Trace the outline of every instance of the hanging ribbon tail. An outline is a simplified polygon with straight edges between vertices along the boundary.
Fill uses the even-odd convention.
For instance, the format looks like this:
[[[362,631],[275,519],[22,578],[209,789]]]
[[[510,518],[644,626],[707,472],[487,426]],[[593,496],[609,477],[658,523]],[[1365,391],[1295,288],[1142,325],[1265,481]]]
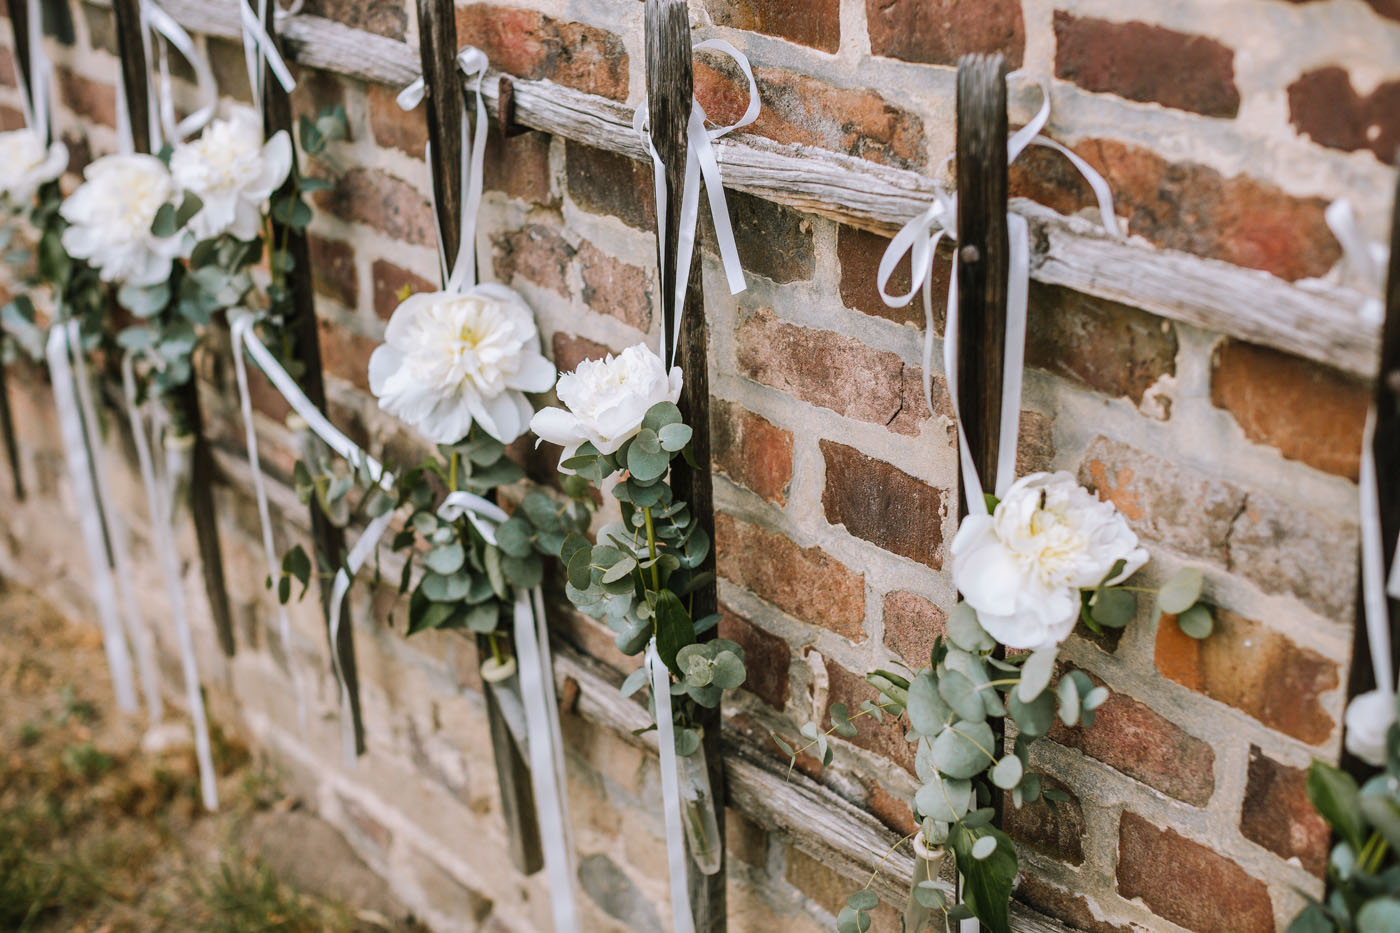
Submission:
[[[664,813],[674,933],[695,933],[688,897],[686,842],[681,820],[678,764],[675,749],[675,739],[670,689],[670,673],[658,655],[654,638],[646,649],[645,662],[649,670],[657,725]]]
[[[26,126],[32,129],[47,143],[51,142],[54,91],[52,66],[45,47],[42,26],[42,12],[39,0],[25,0],[27,12],[26,28],[29,53],[29,74],[21,73],[16,55],[16,72],[19,86],[22,112]]]
[[[60,321],[50,329],[46,350],[67,466],[77,506],[79,526],[93,577],[93,596],[118,709],[126,713],[135,713],[139,707],[128,648],[116,610],[117,596],[110,567],[97,492],[93,482],[93,467],[75,391],[76,378],[72,366],[69,327]]]
[[[152,0],[146,0],[142,4],[143,17],[147,24],[185,59],[195,73],[197,93],[202,103],[199,108],[174,125],[174,136],[166,141],[172,144],[180,142],[201,130],[213,117],[218,101],[217,86],[209,60],[201,54],[187,31]],[[174,112],[173,99],[167,81],[163,81],[161,108],[160,112]],[[160,147],[155,145],[152,151],[158,151]]]
[[[265,96],[264,83],[265,79],[264,68],[269,69],[283,90],[290,93],[296,88],[296,82],[276,44],[264,26],[267,0],[259,0],[258,10],[254,11],[250,5],[250,0],[238,0],[240,12],[242,39],[250,86],[257,101],[262,102]]]
[[[1364,429],[1358,485],[1360,516],[1362,602],[1368,641],[1377,689],[1387,696],[1393,696],[1395,683],[1390,668],[1391,646],[1383,548],[1382,530],[1374,444],[1376,413],[1373,406],[1368,411]]]
[[[1379,297],[1384,288],[1385,271],[1390,251],[1385,245],[1368,240],[1362,233],[1352,205],[1344,198],[1329,205],[1325,212],[1326,222],[1343,249],[1343,267],[1349,267],[1359,286],[1365,290],[1366,296],[1359,309],[1360,317],[1369,324],[1380,325],[1384,319],[1384,301]]]

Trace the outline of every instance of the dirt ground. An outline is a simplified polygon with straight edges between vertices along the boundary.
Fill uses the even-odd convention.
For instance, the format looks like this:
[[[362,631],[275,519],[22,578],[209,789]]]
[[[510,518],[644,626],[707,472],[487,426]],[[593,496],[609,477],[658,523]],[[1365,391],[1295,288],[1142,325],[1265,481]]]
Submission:
[[[140,748],[145,721],[116,714],[97,624],[67,620],[30,592],[0,582],[0,930],[123,933],[130,931],[209,931],[215,933],[342,931],[419,931],[381,881],[354,854],[341,836],[280,791],[275,771],[214,729],[214,750],[222,810],[212,816],[201,808],[192,745],[151,754]],[[166,719],[187,724],[176,710]]]

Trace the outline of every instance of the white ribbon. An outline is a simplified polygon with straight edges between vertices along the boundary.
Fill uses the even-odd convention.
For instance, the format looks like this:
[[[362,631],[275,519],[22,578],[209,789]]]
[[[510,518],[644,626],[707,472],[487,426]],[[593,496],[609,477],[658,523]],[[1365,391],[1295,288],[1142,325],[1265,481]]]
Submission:
[[[159,46],[157,59],[158,81],[148,83],[147,87],[151,117],[148,121],[150,151],[157,154],[166,143],[177,144],[200,130],[212,119],[218,102],[218,90],[210,63],[198,50],[188,32],[152,0],[143,0],[140,4],[140,31],[148,66],[152,55],[152,33],[165,42]],[[198,95],[205,103],[182,120],[177,121],[167,55],[167,47],[172,47],[188,62],[195,74]],[[124,153],[131,153],[135,148],[124,81],[118,80],[116,87],[119,149]]]
[[[661,356],[664,361],[673,355],[681,330],[681,322],[698,228],[701,178],[707,193],[720,256],[732,294],[739,294],[747,288],[732,228],[714,143],[727,134],[751,124],[757,119],[761,106],[757,85],[748,58],[730,43],[720,39],[710,39],[694,45],[693,51],[714,50],[727,55],[735,61],[747,80],[750,100],[744,113],[734,124],[713,129],[706,128],[707,115],[698,100],[694,100],[687,124],[687,149],[685,179],[681,200],[674,295],[675,333],[668,351],[664,324],[661,339]],[[663,251],[669,210],[665,180],[666,167],[652,141],[649,125],[648,99],[644,96],[634,115],[634,126],[653,162],[658,230],[658,252]],[[661,269],[665,268],[665,256],[660,256]]]
[[[463,158],[461,169],[461,191],[462,203],[458,250],[455,259],[449,264],[441,237],[438,238],[438,253],[446,292],[460,292],[475,285],[477,281],[476,260],[476,225],[483,193],[483,166],[488,127],[488,115],[481,88],[489,63],[486,54],[473,46],[465,46],[457,54],[457,67],[472,85],[476,111],[472,136],[468,138],[469,114],[464,101],[462,105],[461,131]],[[423,99],[427,90],[424,78],[420,77],[404,88],[396,98],[397,106],[406,111],[414,110]],[[433,188],[432,172],[429,173],[430,196],[438,229],[442,229],[437,196]],[[431,164],[431,141],[425,148],[425,162]]]
[[[931,387],[934,336],[931,269],[938,245],[943,238],[956,239],[957,198],[936,184],[932,205],[898,231],[882,258],[876,279],[880,297],[891,307],[904,307],[922,290],[925,318],[925,339],[923,351],[924,393],[930,411],[934,410]],[[995,492],[1000,498],[1014,480],[1024,366],[1024,349],[1027,327],[1030,256],[1028,224],[1023,216],[1008,212],[1009,256],[1005,350]],[[960,413],[957,356],[959,332],[958,295],[959,258],[955,250],[950,276],[944,339],[944,367],[959,440],[959,453],[964,490],[970,514],[985,515],[987,510],[981,479],[974,463]],[[1039,133],[1050,117],[1050,91],[1045,82],[1037,80],[1043,100],[1034,118],[1008,139],[1008,165],[1030,144],[1051,148],[1066,156],[1090,186],[1096,196],[1104,228],[1116,238],[1121,235],[1113,209],[1112,193],[1105,179],[1075,153]],[[896,267],[905,254],[910,255],[912,288],[905,296],[891,296],[886,289]]]
[[[21,110],[27,127],[35,131],[46,143],[50,142],[53,86],[52,81],[52,69],[44,44],[40,4],[38,0],[25,0],[27,23],[26,28],[29,53],[29,73],[25,74],[16,56],[16,71],[19,83]]]
[[[190,713],[193,722],[196,754],[200,776],[201,798],[207,810],[218,810],[218,796],[207,720],[193,640],[173,536],[173,507],[169,486],[161,490],[151,452],[146,420],[138,403],[133,353],[126,353],[122,362],[122,376],[126,404],[151,519],[152,532],[176,630]]]
[[[1382,534],[1377,474],[1374,452],[1375,411],[1372,407],[1368,411],[1363,434],[1358,487],[1360,514],[1362,604],[1376,688],[1386,696],[1393,696],[1395,683],[1390,667],[1391,647]]]
[[[674,933],[694,933],[694,923],[689,904],[685,834],[681,822],[681,804],[670,687],[670,673],[657,651],[655,637],[648,644],[644,662],[649,672],[657,728],[670,886]]]
[[[265,28],[268,0],[257,0],[257,10],[250,6],[251,0],[237,0],[240,12],[242,41],[250,88],[254,101],[265,106],[265,68],[271,70],[279,85],[288,93],[295,89],[296,83],[277,45]],[[274,6],[274,16],[280,16],[282,11]]]
[[[1330,204],[1325,212],[1326,222],[1343,249],[1343,263],[1349,267],[1358,283],[1367,293],[1358,313],[1366,323],[1380,325],[1384,317],[1384,305],[1378,294],[1383,287],[1389,251],[1385,245],[1367,239],[1360,229],[1353,206],[1347,199],[1341,199]]]

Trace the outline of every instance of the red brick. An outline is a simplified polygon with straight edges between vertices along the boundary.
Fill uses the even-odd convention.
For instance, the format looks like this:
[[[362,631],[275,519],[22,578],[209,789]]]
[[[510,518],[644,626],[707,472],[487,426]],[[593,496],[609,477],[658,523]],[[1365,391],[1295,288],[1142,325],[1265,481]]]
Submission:
[[[583,360],[601,359],[613,351],[610,347],[584,338],[558,332],[553,335],[552,347],[554,364],[561,373],[573,371]]]
[[[433,246],[436,242],[436,226],[430,202],[415,188],[402,180],[375,169],[353,168],[334,181],[332,189],[315,194],[317,205],[345,221],[363,223],[394,239],[422,246]]]
[[[280,425],[293,410],[280,391],[273,387],[259,368],[251,365],[248,369],[249,396],[254,409]]]
[[[785,505],[792,478],[793,462],[793,435],[735,403],[712,397],[710,414],[712,458],[715,469],[768,501],[781,505]]]
[[[833,525],[844,525],[848,532],[891,552],[937,569],[942,568],[943,512],[942,491],[883,461],[872,458],[854,448],[822,439],[820,446],[825,462],[825,483],[822,500],[826,520]]]
[[[624,156],[568,140],[566,144],[566,173],[569,195],[578,206],[589,212],[611,214],[630,226],[653,231],[656,225],[652,168]]]
[[[896,831],[902,836],[912,836],[919,828],[914,819],[910,800],[905,797],[898,797],[890,793],[877,781],[864,781],[867,791],[866,805],[870,812],[889,828]]]
[[[1357,526],[1331,510],[1316,510],[1260,492],[1252,491],[1233,525],[1229,543],[1229,568],[1252,581],[1265,592],[1291,595],[1322,615],[1339,620],[1351,618],[1354,608],[1354,587],[1357,575]]]
[[[1016,0],[865,0],[872,54],[928,64],[955,65],[963,54],[981,52],[1003,52],[1012,68],[1022,65],[1025,42],[1021,6]]]
[[[538,12],[480,3],[457,7],[456,22],[459,43],[474,45],[487,53],[493,67],[517,76],[536,80],[545,79],[567,86],[624,102],[628,91],[629,58],[621,38],[605,30],[580,23],[564,21]]]
[[[386,260],[376,259],[371,268],[374,309],[377,316],[387,321],[403,299],[405,289],[411,294],[436,292],[440,285]]]
[[[871,348],[857,340],[830,332],[797,326],[777,319],[769,309],[753,311],[741,310],[735,331],[739,372],[747,378],[855,420],[887,425],[900,434],[916,435],[930,415],[923,397],[917,368],[907,366],[896,354]]]
[[[324,17],[373,33],[395,39],[404,39],[407,25],[407,13],[404,5],[396,0],[307,0],[303,13]]]
[[[55,71],[59,100],[79,115],[101,125],[115,127],[116,116],[116,99],[114,87],[110,84],[94,81],[79,74],[66,67],[56,66]]]
[[[1049,883],[1032,872],[1021,872],[1017,877],[1016,899],[1055,919],[1062,921],[1072,929],[1096,933],[1135,933],[1140,928],[1110,923],[1099,919],[1097,908],[1087,896],[1074,893]]]
[[[355,309],[357,304],[358,286],[353,249],[350,244],[335,240],[330,240],[313,234],[308,237],[309,254],[314,285],[318,292],[334,299],[349,309]]]
[[[370,125],[375,141],[381,146],[396,148],[416,157],[423,157],[427,140],[426,118],[423,106],[407,112],[399,107],[396,101],[398,90],[378,84],[369,84],[367,90]]]
[[[7,46],[0,46],[0,86],[12,88],[16,87],[16,66],[12,50]]]
[[[1208,116],[1232,118],[1238,114],[1241,99],[1235,83],[1232,50],[1216,40],[1140,22],[1119,22],[1076,16],[1058,9],[1054,15],[1054,28],[1057,42],[1055,68],[1057,77],[1074,82],[1089,91],[1110,93],[1135,101],[1157,103],[1167,107],[1200,113]]]
[[[495,272],[500,281],[509,284],[517,276],[564,296],[569,297],[568,271],[576,251],[553,227],[537,224],[532,224],[518,230],[507,232],[492,238],[495,254]]]
[[[483,187],[489,191],[499,191],[534,204],[551,204],[550,136],[539,132],[531,132],[501,140],[493,123],[488,133],[488,146],[483,173]]]
[[[597,312],[613,316],[632,327],[645,333],[650,329],[653,317],[652,275],[650,271],[619,260],[601,251],[589,241],[583,240],[577,250],[577,259],[583,282],[582,299],[589,308]]]
[[[921,330],[925,327],[922,296],[918,295],[902,308],[891,308],[880,297],[877,286],[879,265],[890,243],[888,238],[852,227],[840,226],[838,236],[838,258],[840,266],[840,296],[845,307],[902,324],[910,324]],[[940,258],[934,262],[932,272],[932,288],[935,332],[942,334],[946,311],[946,299],[951,265],[940,252]],[[910,260],[907,254],[899,262],[885,289],[890,295],[898,297],[908,293],[911,287]]]
[[[946,614],[943,609],[924,597],[905,591],[894,591],[885,596],[883,606],[884,644],[897,653],[912,670],[917,671],[929,666],[933,644],[938,637],[946,635]]]
[[[864,638],[862,624],[865,614],[865,584],[863,575],[854,572],[817,547],[803,548],[782,534],[769,531],[724,513],[716,513],[716,549],[719,574],[789,614],[802,620],[828,629],[856,643]]]
[[[715,25],[723,26],[776,36],[800,44],[831,52],[837,51],[840,43],[840,0],[809,0],[805,3],[795,4],[788,0],[706,0],[707,9]]]
[[[835,151],[902,168],[919,169],[925,164],[926,156],[923,122],[918,115],[893,103],[875,91],[861,88],[838,88],[817,79],[781,69],[755,67],[754,72],[763,105],[759,118],[744,131],[785,144],[795,143]],[[703,51],[695,62],[695,94],[709,117],[720,124],[734,123],[747,107],[748,84],[731,61]]]
[[[1266,885],[1225,857],[1168,829],[1160,829],[1131,811],[1124,811],[1121,817],[1116,889],[1127,899],[1139,898],[1157,915],[1199,933],[1271,933],[1275,929],[1272,906]]]
[[[1064,288],[1032,284],[1027,349],[1027,364],[1073,380],[1108,396],[1126,396],[1141,405],[1146,391],[1163,376],[1174,375],[1178,343],[1175,329],[1164,320],[1137,309]]]
[[[11,131],[26,127],[26,118],[21,110],[7,106],[0,106],[0,131]],[[73,165],[70,158],[70,170],[79,167]]]
[[[1326,199],[1293,197],[1272,184],[1243,175],[1225,176],[1210,167],[1188,162],[1170,163],[1149,150],[1110,140],[1089,139],[1072,148],[1105,176],[1112,188],[1118,213],[1127,217],[1127,231],[1162,246],[1269,272],[1287,280],[1324,275],[1340,257],[1340,249],[1325,222]],[[1096,204],[1085,183],[1061,155],[1032,147],[1011,168],[1012,196],[1027,196],[1067,214]]]
[[[231,41],[206,35],[206,44],[209,54],[209,61],[220,93],[247,104],[252,104],[252,96],[242,46]]]
[[[1155,643],[1155,665],[1165,677],[1246,713],[1271,728],[1312,745],[1320,745],[1330,738],[1338,725],[1323,707],[1321,697],[1339,685],[1338,664],[1310,649],[1299,646],[1284,635],[1226,609],[1215,608],[1215,629],[1208,640],[1192,639],[1181,631],[1172,615],[1161,619]]]
[[[1214,752],[1209,744],[1193,736],[1143,703],[1119,691],[1111,690],[1109,698],[1099,707],[1093,727],[1065,727],[1057,718],[1049,734],[1054,741],[1078,750],[1161,792],[1196,806],[1206,806],[1214,792]],[[1104,685],[1100,679],[1094,678],[1096,685]]]
[[[354,332],[344,325],[318,318],[318,332],[324,370],[329,374],[352,384],[363,392],[369,392],[368,373],[369,357],[378,345],[378,341]]]
[[[1069,799],[1055,802],[1053,808],[1043,796],[1034,803],[1025,803],[1019,809],[1008,799],[1004,812],[1003,828],[1015,840],[1065,863],[1079,865],[1084,862],[1083,841],[1086,831],[1082,807],[1078,797],[1061,781],[1047,775],[1043,779],[1043,787],[1063,791]]]
[[[1285,859],[1298,859],[1305,869],[1320,877],[1324,875],[1330,844],[1331,830],[1309,800],[1306,789],[1307,770],[1285,765],[1265,755],[1259,747],[1251,746],[1247,784],[1240,827],[1243,835]]]
[[[789,675],[791,651],[786,640],[761,628],[728,607],[721,607],[723,617],[719,625],[719,636],[738,643],[745,651],[747,678],[743,687],[778,711],[785,707],[789,693]]]
[[[868,716],[857,719],[858,735],[848,741],[853,744],[896,762],[910,772],[914,770],[915,746],[906,739],[908,721],[885,714],[881,723]],[[822,729],[830,729],[832,725],[829,713],[830,704],[844,703],[850,713],[857,713],[861,703],[867,700],[878,702],[878,692],[865,681],[863,674],[855,673],[828,659],[825,663],[829,681],[828,708],[823,714]]]
[[[1334,65],[1307,72],[1288,87],[1290,121],[1298,131],[1320,145],[1348,151],[1369,150],[1383,163],[1396,164],[1397,151],[1400,147],[1400,81],[1382,82],[1365,96],[1355,90],[1345,69]]]
[[[1212,403],[1230,412],[1251,441],[1276,447],[1283,456],[1355,481],[1358,475],[1362,432],[1371,395],[1362,381],[1329,367],[1261,346],[1226,340],[1214,352],[1212,370]]]
[[[745,273],[764,277],[777,284],[811,280],[816,268],[811,221],[808,216],[770,201],[739,192],[728,192],[727,197],[737,250]],[[702,215],[705,233],[700,241],[705,248],[712,248],[714,241],[712,218],[707,209]]]

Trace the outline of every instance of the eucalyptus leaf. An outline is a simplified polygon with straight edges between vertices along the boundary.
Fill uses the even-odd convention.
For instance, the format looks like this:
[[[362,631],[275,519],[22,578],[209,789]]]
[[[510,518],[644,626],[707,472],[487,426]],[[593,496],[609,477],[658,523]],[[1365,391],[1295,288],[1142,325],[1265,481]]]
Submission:
[[[876,909],[879,905],[879,898],[874,892],[867,889],[863,889],[852,894],[847,898],[847,905],[857,910],[868,911]]]
[[[1199,601],[1203,588],[1203,576],[1201,571],[1194,567],[1187,567],[1180,570],[1165,582],[1158,594],[1157,605],[1161,612],[1168,614],[1180,614]]]
[[[1057,693],[1059,701],[1059,716],[1066,726],[1072,727],[1078,724],[1080,715],[1080,695],[1075,679],[1069,676],[1065,676],[1060,679]]]
[[[543,579],[543,562],[538,555],[531,553],[523,557],[504,555],[499,562],[506,579],[512,586],[520,590],[530,590],[540,585]]]
[[[955,778],[970,778],[984,770],[993,760],[990,750],[994,747],[994,738],[990,728],[985,722],[971,723],[958,721],[941,733],[933,742],[932,755],[937,768],[945,775]]]
[[[601,578],[601,582],[605,584],[615,583],[629,576],[637,567],[637,561],[630,557],[624,557],[608,569]]]
[[[1046,689],[1053,673],[1057,651],[1056,647],[1042,649],[1032,654],[1022,666],[1020,682],[1015,689],[1016,698],[1028,705]]]
[[[1101,625],[1110,628],[1122,628],[1128,625],[1136,614],[1137,606],[1136,597],[1131,591],[1111,588],[1098,590],[1092,600],[1090,613],[1093,619]]]
[[[837,933],[869,933],[872,921],[868,914],[847,906],[842,909],[837,917]]]
[[[466,559],[465,549],[459,541],[454,542],[434,548],[427,553],[424,562],[428,569],[437,574],[445,576],[453,574],[462,568]]]
[[[963,779],[954,779],[935,774],[932,780],[919,788],[915,795],[914,802],[918,812],[925,817],[939,822],[952,823],[959,821],[967,814],[973,800],[973,790],[971,781]]]
[[[1017,786],[1020,782],[1024,772],[1024,768],[1020,759],[1013,754],[1002,758],[992,770],[992,781],[997,787],[1008,790]]]
[[[996,645],[995,640],[981,626],[975,610],[965,602],[958,602],[947,617],[946,628],[949,639],[960,648],[969,652],[991,651]]]
[[[713,678],[714,684],[722,689],[734,689],[742,685],[746,677],[746,672],[744,662],[732,652],[725,651],[718,654],[714,661]]]
[[[980,722],[986,719],[986,710],[981,698],[971,680],[959,671],[946,669],[938,681],[937,688],[940,696],[959,717],[970,722]]]
[[[497,544],[504,553],[512,557],[524,557],[532,551],[531,536],[531,528],[529,522],[519,516],[513,516],[497,528],[495,534]]]
[[[455,603],[462,601],[466,596],[470,587],[470,580],[467,574],[455,573],[449,576],[430,572],[424,575],[420,588],[426,597],[434,602]]]
[[[1205,639],[1212,634],[1214,626],[1214,616],[1209,606],[1198,602],[1179,614],[1177,618],[1177,623],[1182,632],[1192,638],[1198,639]]]
[[[995,851],[997,847],[997,840],[993,837],[987,835],[976,840],[972,846],[971,851],[973,858],[978,861],[983,861],[992,855]]]
[[[669,452],[676,452],[681,450],[690,442],[693,433],[690,427],[682,423],[671,423],[660,428],[658,432],[660,445],[663,449]]]
[[[931,671],[926,670],[910,681],[907,698],[908,702],[907,707],[911,724],[916,732],[932,737],[937,736],[953,716],[952,709],[943,699],[939,692],[938,683]]]
[[[592,548],[588,546],[585,539],[583,546],[575,548],[567,563],[567,579],[571,585],[580,590],[588,589],[592,579],[591,554]],[[569,542],[566,538],[565,548],[569,547]]]
[[[1365,903],[1356,915],[1357,933],[1394,933],[1400,929],[1400,902],[1393,898],[1376,898]]]
[[[652,406],[645,415],[642,423],[642,427],[658,432],[667,425],[683,422],[683,418],[679,409],[674,403],[662,401]]]

